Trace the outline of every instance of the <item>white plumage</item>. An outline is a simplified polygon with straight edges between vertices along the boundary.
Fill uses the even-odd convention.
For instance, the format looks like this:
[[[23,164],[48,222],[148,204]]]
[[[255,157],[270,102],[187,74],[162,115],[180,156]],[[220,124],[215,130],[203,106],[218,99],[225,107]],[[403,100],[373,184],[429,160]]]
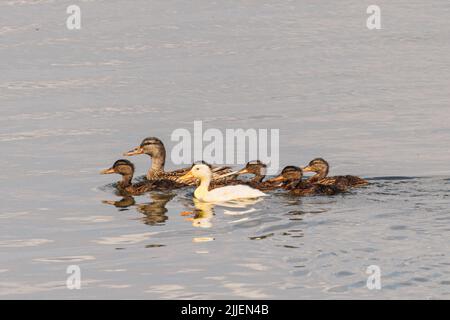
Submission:
[[[198,199],[203,201],[210,202],[223,202],[240,199],[252,198],[256,198],[264,196],[268,196],[259,190],[250,187],[245,185],[234,185],[232,186],[227,186],[214,189],[205,194],[199,194],[199,197],[195,194]]]
[[[208,202],[213,202],[217,203],[230,201],[234,200],[254,198],[268,196],[259,190],[250,187],[246,185],[234,185],[217,188],[209,191],[209,185],[211,181],[212,173],[210,167],[204,164],[196,164],[192,168],[183,178],[188,179],[192,176],[200,179],[200,184],[194,192],[194,196],[201,201]]]

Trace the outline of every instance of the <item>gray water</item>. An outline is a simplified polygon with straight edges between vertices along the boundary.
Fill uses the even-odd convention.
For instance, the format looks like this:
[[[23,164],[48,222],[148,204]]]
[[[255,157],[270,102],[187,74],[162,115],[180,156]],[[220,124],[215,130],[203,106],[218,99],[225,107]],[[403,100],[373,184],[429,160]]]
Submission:
[[[446,0],[375,1],[381,7],[382,30],[366,29],[366,8],[374,1],[147,1],[95,1],[0,0],[0,195],[0,298],[87,298],[280,299],[329,298],[384,299],[450,299],[449,223],[450,157],[450,3]],[[179,213],[195,209],[190,188],[167,194],[155,193],[124,200],[115,206],[101,201],[120,201],[109,185],[118,177],[97,174],[147,136],[158,136],[171,149],[170,133],[177,128],[192,129],[194,120],[203,120],[205,128],[257,128],[280,129],[280,165],[305,165],[312,157],[323,156],[332,164],[332,174],[354,174],[370,178],[371,185],[340,196],[296,198],[279,192],[246,208],[201,208],[193,222]],[[82,29],[71,31],[65,27],[67,5],[78,4],[82,11]],[[80,290],[66,289],[67,266],[79,265],[82,277]],[[381,270],[382,290],[368,290],[366,268],[376,264]],[[149,168],[148,157],[131,157],[140,176]],[[168,161],[168,169],[177,167]]]

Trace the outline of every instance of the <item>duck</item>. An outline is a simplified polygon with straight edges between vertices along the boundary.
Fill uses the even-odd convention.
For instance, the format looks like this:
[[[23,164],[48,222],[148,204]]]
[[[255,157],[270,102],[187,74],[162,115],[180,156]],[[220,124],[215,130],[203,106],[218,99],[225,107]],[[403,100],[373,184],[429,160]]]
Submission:
[[[325,185],[337,185],[340,187],[348,187],[350,188],[355,187],[359,187],[367,185],[368,181],[359,177],[350,175],[340,176],[327,176],[329,172],[329,165],[327,161],[322,158],[315,158],[309,162],[309,163],[306,167],[302,168],[303,172],[314,172],[314,175],[308,179],[308,182],[313,183],[319,183]]]
[[[180,182],[179,178],[187,173],[190,169],[190,167],[180,169],[172,171],[165,171],[164,169],[166,157],[166,150],[162,141],[156,137],[148,137],[143,140],[139,146],[123,154],[125,156],[131,156],[143,154],[147,154],[151,158],[152,162],[151,166],[146,175],[146,179],[150,181],[161,180],[170,180]],[[231,172],[229,167],[222,166],[213,168],[213,179],[221,175]],[[183,184],[192,185],[196,185],[196,179],[190,179],[192,180],[182,182]]]
[[[262,183],[266,175],[266,171],[267,165],[262,162],[259,160],[248,161],[245,167],[237,172],[237,175],[250,174],[254,175],[252,179],[249,182],[254,185],[256,185]]]
[[[211,185],[213,189],[219,184],[224,185],[228,185],[243,184],[262,191],[268,191],[276,188],[276,185],[269,180],[263,181],[266,176],[266,171],[267,165],[259,160],[253,160],[248,162],[244,168],[238,171],[234,171],[230,173],[221,176],[217,178],[218,184],[215,180]],[[255,175],[249,180],[244,180],[238,179],[238,176],[246,174]],[[224,180],[230,176],[233,177],[228,180]]]
[[[258,190],[247,185],[241,184],[231,185],[220,187],[210,190],[210,185],[213,175],[211,166],[205,163],[194,163],[188,172],[179,179],[182,181],[189,181],[193,178],[200,180],[200,182],[194,192],[194,197],[203,202],[218,203],[244,199],[250,199],[268,196],[268,195],[259,190]]]
[[[169,190],[179,188],[186,186],[187,185],[178,182],[166,179],[148,181],[144,181],[137,183],[133,184],[132,181],[135,169],[134,164],[128,160],[124,159],[120,159],[115,161],[112,167],[105,169],[100,172],[102,174],[118,174],[122,176],[122,180],[117,183],[117,188],[120,193],[124,193],[128,195],[140,195],[146,192],[154,190]]]
[[[286,166],[282,171],[280,175],[274,178],[271,178],[272,182],[278,182],[280,188],[287,190],[291,195],[301,196],[324,195],[333,195],[344,192],[347,190],[344,186],[336,185],[329,185],[318,183],[313,183],[306,181],[302,180],[303,176],[303,172],[301,168],[296,166]]]

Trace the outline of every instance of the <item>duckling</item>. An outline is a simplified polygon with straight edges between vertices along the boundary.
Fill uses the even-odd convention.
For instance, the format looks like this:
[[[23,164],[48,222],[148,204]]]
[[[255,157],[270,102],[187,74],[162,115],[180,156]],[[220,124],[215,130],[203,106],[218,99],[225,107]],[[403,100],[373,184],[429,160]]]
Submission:
[[[263,181],[266,176],[266,170],[267,166],[259,160],[254,160],[248,162],[244,168],[238,171],[234,171],[230,173],[220,176],[217,181],[220,183],[216,183],[216,181],[212,182],[211,187],[214,188],[219,185],[230,185],[243,184],[259,190],[266,191],[271,190],[277,186],[269,180]],[[249,180],[242,180],[237,178],[238,175],[251,174],[255,176]],[[232,175],[232,179],[228,180],[224,180],[222,179],[227,178]]]
[[[252,174],[255,176],[248,182],[251,184],[256,185],[262,183],[266,175],[266,171],[267,165],[263,163],[259,160],[255,160],[253,161],[249,161],[244,168],[237,172],[237,175],[248,174]]]
[[[341,187],[360,187],[368,184],[368,181],[356,176],[349,175],[341,176],[336,176],[328,177],[329,167],[328,162],[321,158],[316,158],[311,161],[307,166],[303,168],[303,172],[315,172],[316,174],[308,179],[308,182],[313,183],[318,183],[326,185],[338,185]]]
[[[253,198],[268,196],[259,190],[252,188],[247,185],[232,185],[216,188],[212,190],[209,189],[212,178],[212,174],[211,167],[205,163],[193,164],[189,172],[188,172],[179,179],[182,181],[189,181],[193,178],[199,179],[200,183],[194,192],[194,195],[199,201],[217,203],[235,200]]]
[[[132,181],[134,173],[134,166],[129,160],[120,159],[115,162],[111,168],[103,170],[99,173],[104,174],[112,174],[114,173],[122,175],[122,180],[117,183],[117,187],[119,191],[129,195],[139,195],[149,191],[156,190],[170,190],[176,188],[180,188],[186,186],[186,185],[178,182],[165,179],[161,180],[145,181],[134,184],[132,184]]]
[[[223,186],[228,185],[245,184],[250,185],[255,185],[259,183],[264,179],[265,175],[265,171],[266,165],[257,159],[256,161],[251,161],[246,164],[246,167],[238,171],[233,171],[223,175],[219,176],[210,184],[210,188],[214,188]],[[250,180],[244,180],[238,179],[238,176],[245,174],[254,174],[255,176]],[[205,164],[210,165],[204,162],[202,162]]]
[[[190,170],[190,168],[184,168],[168,172],[164,171],[164,168],[166,156],[166,150],[162,141],[155,137],[148,137],[143,140],[139,146],[128,152],[124,153],[124,156],[131,156],[143,154],[151,156],[152,164],[146,175],[147,180],[151,181],[165,179],[179,182],[179,178]],[[213,178],[215,178],[231,171],[230,167],[217,167],[213,169]],[[191,179],[190,181],[184,181],[183,184],[194,185],[196,184],[195,179]]]
[[[274,182],[278,182],[280,187],[284,189],[289,191],[290,194],[299,196],[322,195],[334,195],[346,191],[346,189],[335,185],[326,185],[318,183],[311,183],[307,181],[302,181],[303,175],[302,169],[298,167],[294,166],[286,166],[282,171],[280,175],[270,180]]]

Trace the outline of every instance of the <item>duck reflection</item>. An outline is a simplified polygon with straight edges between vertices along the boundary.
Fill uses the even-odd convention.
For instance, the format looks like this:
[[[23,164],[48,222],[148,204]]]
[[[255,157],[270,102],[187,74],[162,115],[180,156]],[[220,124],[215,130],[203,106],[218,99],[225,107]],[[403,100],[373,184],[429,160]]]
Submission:
[[[164,224],[168,220],[168,216],[166,214],[168,210],[166,207],[167,203],[175,197],[175,194],[171,193],[151,193],[149,197],[153,200],[149,203],[137,204],[136,206],[136,210],[145,216],[140,219],[147,225],[155,225]]]
[[[232,210],[234,211],[223,210],[230,215],[240,215],[256,211],[256,209],[252,208],[249,209],[248,207],[257,203],[261,201],[261,199],[245,199],[237,201],[231,201],[218,204],[203,202],[193,197],[193,201],[195,209],[191,212],[186,210],[180,214],[184,216],[189,215],[193,215],[185,220],[190,221],[194,227],[203,228],[211,228],[213,225],[211,221],[215,213],[215,208],[219,207],[231,209],[245,209],[244,211],[240,210]]]
[[[208,228],[212,227],[211,220],[215,213],[214,208],[214,204],[210,203],[202,202],[195,198],[193,198],[195,209],[191,212],[183,212],[182,215],[187,215],[192,214],[192,217],[186,219],[192,222],[193,227],[204,228]]]
[[[152,201],[147,203],[142,203],[136,204],[134,197],[129,195],[125,196],[122,196],[122,199],[117,201],[109,200],[103,200],[102,203],[116,206],[120,211],[127,210],[129,207],[134,206],[139,213],[143,214],[143,216],[140,220],[147,225],[155,225],[164,224],[168,220],[168,216],[166,214],[168,210],[166,207],[167,203],[175,197],[175,194],[171,193],[159,193],[155,192],[149,194]]]
[[[125,209],[131,206],[135,205],[135,201],[133,197],[131,196],[124,196],[121,200],[117,201],[109,200],[103,200],[102,203],[107,204],[113,205],[118,208],[123,209]]]

